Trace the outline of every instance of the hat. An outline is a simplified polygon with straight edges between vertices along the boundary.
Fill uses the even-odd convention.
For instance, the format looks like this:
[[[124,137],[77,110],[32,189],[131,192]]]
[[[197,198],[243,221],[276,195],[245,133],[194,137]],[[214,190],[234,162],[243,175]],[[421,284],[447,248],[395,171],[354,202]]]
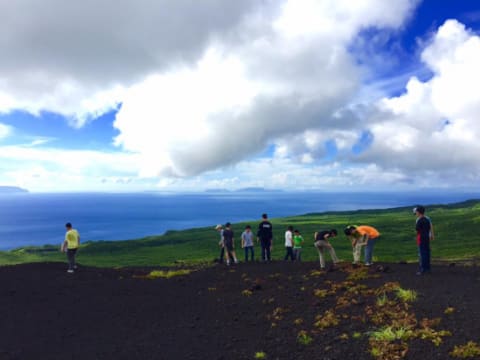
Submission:
[[[222,225],[218,224],[217,226],[216,224],[215,230],[218,230],[222,228]]]
[[[416,214],[416,212],[421,213],[419,214],[424,214],[425,212],[425,208],[423,206],[419,205],[413,208],[413,213]]]

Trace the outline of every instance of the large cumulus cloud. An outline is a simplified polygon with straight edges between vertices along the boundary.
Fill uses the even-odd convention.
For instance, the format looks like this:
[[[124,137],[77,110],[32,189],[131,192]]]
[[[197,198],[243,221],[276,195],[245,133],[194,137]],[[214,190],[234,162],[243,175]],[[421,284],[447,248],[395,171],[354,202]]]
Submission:
[[[51,111],[70,117],[73,125],[82,126],[85,121],[113,108],[121,102],[124,90],[149,74],[163,71],[174,62],[190,62],[197,58],[212,37],[231,36],[235,27],[252,9],[256,2],[247,0],[228,2],[216,0],[196,1],[185,0],[171,1],[143,0],[139,2],[126,0],[78,1],[47,0],[40,2],[34,0],[0,1],[0,47],[2,55],[0,59],[0,113],[16,109],[26,110],[36,114],[43,110]]]
[[[450,183],[467,184],[480,177],[480,162],[477,155],[480,151],[480,123],[479,119],[480,109],[480,94],[475,88],[480,81],[480,37],[466,29],[464,25],[455,20],[449,20],[440,27],[422,53],[421,58],[433,73],[432,78],[424,82],[414,77],[409,80],[403,95],[391,98],[385,98],[377,104],[378,113],[369,126],[374,139],[371,147],[355,159],[362,162],[374,162],[385,168],[398,169],[413,176],[424,177],[432,177],[432,181],[442,182],[438,178]]]
[[[237,26],[236,33],[243,33],[233,42],[228,39],[217,39],[209,44],[197,62],[186,66],[179,66],[151,76],[127,90],[114,126],[121,132],[115,142],[127,150],[143,154],[143,175],[191,176],[245,159],[271,144],[283,142],[309,129],[343,128],[348,125],[348,120],[334,114],[350,101],[358,89],[362,73],[348,47],[360,31],[366,27],[393,28],[399,27],[412,10],[417,1],[401,1],[387,2],[370,0],[356,3],[332,1],[306,1],[286,1],[277,12],[254,11]]]

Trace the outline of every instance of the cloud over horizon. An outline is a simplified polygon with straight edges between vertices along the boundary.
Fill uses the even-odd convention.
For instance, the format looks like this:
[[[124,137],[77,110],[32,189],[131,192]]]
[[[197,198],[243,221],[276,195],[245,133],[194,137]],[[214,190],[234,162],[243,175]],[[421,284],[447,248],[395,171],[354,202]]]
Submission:
[[[0,49],[9,56],[0,57],[0,115],[19,110],[39,116],[45,112],[62,115],[73,128],[81,129],[107,112],[115,111],[111,140],[118,153],[64,149],[63,154],[69,154],[81,165],[64,176],[81,188],[81,180],[121,184],[150,181],[163,188],[245,187],[252,186],[303,188],[368,186],[372,182],[383,186],[416,184],[421,186],[470,185],[480,178],[480,163],[474,155],[478,153],[480,94],[475,88],[480,79],[480,37],[457,20],[449,20],[417,40],[418,60],[430,76],[426,78],[400,76],[395,79],[375,78],[387,72],[397,60],[383,46],[402,32],[415,13],[420,0],[364,0],[359,2],[328,0],[226,2],[218,0],[195,2],[185,0],[132,2],[126,0],[72,3],[55,0],[38,3],[32,0],[0,3]],[[65,167],[64,157],[45,138],[34,140],[36,149],[1,144],[14,133],[12,126],[0,123],[0,151],[9,151],[9,155],[0,156],[8,165],[8,179],[47,178]],[[31,165],[38,159],[33,171],[19,168],[13,158]],[[382,88],[379,84],[395,84],[394,94]]]

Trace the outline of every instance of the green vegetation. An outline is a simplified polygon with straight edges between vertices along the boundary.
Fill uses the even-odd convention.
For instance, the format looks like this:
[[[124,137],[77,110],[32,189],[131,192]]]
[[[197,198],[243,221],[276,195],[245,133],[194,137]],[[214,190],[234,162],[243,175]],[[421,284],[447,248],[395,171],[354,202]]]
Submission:
[[[467,358],[474,358],[480,356],[480,346],[476,343],[472,341],[470,341],[466,344],[461,346],[455,346],[453,351],[450,354],[451,356],[464,359]]]
[[[181,269],[177,270],[170,270],[166,271],[162,270],[155,270],[146,275],[145,278],[150,279],[165,278],[169,278],[177,276],[184,276],[189,274],[193,271],[191,270],[184,269]]]
[[[370,336],[372,340],[379,341],[385,341],[392,342],[396,340],[407,340],[413,336],[413,332],[410,330],[404,328],[400,328],[396,329],[390,326],[381,329],[376,331],[371,332]]]
[[[397,298],[404,302],[413,302],[415,301],[417,297],[417,293],[413,290],[408,290],[400,288],[398,290],[397,288],[396,294]]]
[[[313,340],[313,338],[309,335],[307,331],[303,330],[302,330],[298,333],[297,338],[297,340],[300,344],[305,345],[305,346],[310,344]]]
[[[376,227],[382,234],[375,247],[375,256],[380,261],[417,261],[414,225],[415,219],[411,212],[411,207],[382,210],[368,210],[341,212],[331,212],[273,219],[274,231],[273,257],[278,260],[284,256],[283,238],[286,227],[291,225],[300,230],[306,241],[301,258],[306,261],[318,261],[318,254],[313,246],[313,232],[323,229],[336,228],[339,232],[339,236],[331,240],[339,257],[346,261],[352,261],[351,244],[341,233],[346,224],[367,224]],[[218,255],[218,234],[212,227],[180,231],[168,231],[165,235],[145,237],[141,239],[115,242],[111,241],[91,242],[83,244],[78,255],[78,261],[84,265],[107,267],[116,266],[173,266],[180,263],[191,264],[210,262]],[[459,204],[449,205],[427,206],[428,214],[434,222],[436,239],[432,243],[432,255],[434,260],[458,260],[476,258],[480,252],[480,236],[476,230],[480,220],[480,201],[469,201]],[[65,255],[59,252],[59,245],[48,245],[41,247],[28,247],[0,253],[0,264],[4,265],[30,262],[51,261],[65,261]],[[236,235],[237,252],[240,250],[239,236],[247,223],[256,228],[258,220],[236,224],[232,227]],[[260,252],[257,246],[257,257]]]
[[[266,353],[264,352],[256,352],[255,355],[255,359],[266,359]]]

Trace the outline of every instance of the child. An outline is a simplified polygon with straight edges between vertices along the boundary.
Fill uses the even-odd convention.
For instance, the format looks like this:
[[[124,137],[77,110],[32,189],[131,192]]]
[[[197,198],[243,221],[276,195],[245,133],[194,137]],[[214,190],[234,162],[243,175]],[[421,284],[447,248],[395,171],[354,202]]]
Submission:
[[[225,225],[225,228],[223,232],[223,236],[225,251],[225,258],[227,265],[230,265],[230,258],[233,258],[235,263],[238,263],[234,248],[234,234],[232,229],[231,231],[231,225],[228,221]]]
[[[243,232],[241,236],[242,242],[242,248],[244,248],[245,254],[245,262],[248,262],[248,254],[250,251],[251,257],[251,261],[254,261],[254,251],[253,234],[251,230],[251,226],[247,225],[244,232]]]
[[[373,227],[365,225],[361,226],[349,226],[345,229],[345,233],[352,243],[354,263],[353,264],[358,264],[360,260],[361,252],[361,247],[365,245],[365,266],[372,266],[373,250],[376,240],[380,235],[377,229]]]
[[[293,241],[293,250],[294,256],[296,261],[301,261],[301,252],[304,241],[303,237],[301,236],[299,230],[295,230],[294,232]]]
[[[338,230],[334,229],[323,231],[315,232],[314,237],[315,241],[314,245],[317,249],[319,254],[320,267],[322,270],[325,269],[325,265],[324,250],[326,249],[329,253],[334,265],[339,262],[339,260],[332,245],[329,243],[329,239],[337,236],[337,231]]]
[[[290,256],[291,261],[294,261],[295,258],[293,252],[293,227],[289,225],[285,233],[285,242],[286,254],[284,258],[285,262]]]

